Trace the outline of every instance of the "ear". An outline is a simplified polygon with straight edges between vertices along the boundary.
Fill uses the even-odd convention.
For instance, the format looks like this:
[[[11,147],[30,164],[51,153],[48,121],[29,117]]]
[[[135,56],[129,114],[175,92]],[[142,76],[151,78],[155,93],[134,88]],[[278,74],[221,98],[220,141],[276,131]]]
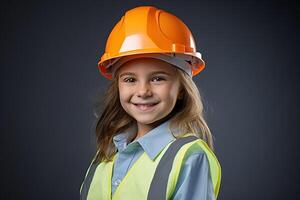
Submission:
[[[182,89],[181,89],[178,94],[177,100],[178,99],[183,99],[184,94],[184,90]]]

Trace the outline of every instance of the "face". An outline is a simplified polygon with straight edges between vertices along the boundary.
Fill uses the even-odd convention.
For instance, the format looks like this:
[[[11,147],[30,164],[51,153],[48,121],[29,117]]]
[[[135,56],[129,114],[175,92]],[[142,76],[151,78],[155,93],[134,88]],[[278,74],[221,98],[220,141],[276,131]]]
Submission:
[[[170,64],[163,61],[152,58],[139,58],[130,61],[121,66],[118,70],[117,74],[120,100],[120,102],[124,110],[137,121],[139,127],[149,125],[167,116],[171,112],[175,105],[179,93],[180,83],[177,77],[175,68]]]

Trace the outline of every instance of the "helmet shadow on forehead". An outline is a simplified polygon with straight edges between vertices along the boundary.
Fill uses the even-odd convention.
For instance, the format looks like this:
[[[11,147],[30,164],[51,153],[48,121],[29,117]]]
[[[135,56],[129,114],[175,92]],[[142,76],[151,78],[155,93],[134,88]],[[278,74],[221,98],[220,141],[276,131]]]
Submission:
[[[117,66],[114,70],[114,66],[112,66],[113,72],[113,78],[118,78],[121,72],[128,70],[134,73],[142,70],[139,69],[143,69],[143,72],[148,72],[152,74],[152,73],[157,72],[164,72],[167,74],[174,76],[175,74],[175,69],[178,68],[169,63],[156,58],[142,57],[134,59],[124,62],[121,66]]]

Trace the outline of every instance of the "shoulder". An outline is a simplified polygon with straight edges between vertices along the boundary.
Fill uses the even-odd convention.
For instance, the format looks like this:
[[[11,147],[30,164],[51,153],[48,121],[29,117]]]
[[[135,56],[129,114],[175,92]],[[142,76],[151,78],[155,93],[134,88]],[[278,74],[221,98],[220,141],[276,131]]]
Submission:
[[[208,165],[208,161],[210,157],[214,154],[213,152],[208,146],[204,140],[197,138],[192,138],[194,139],[184,137],[179,139],[182,141],[186,140],[185,141],[185,142],[177,152],[176,155],[174,162],[177,163],[175,166],[177,172],[181,170],[179,169],[183,167],[186,165],[196,165],[194,164],[200,165],[200,164],[204,165]]]
[[[185,157],[183,162],[177,179],[176,184],[174,191],[172,195],[174,200],[181,199],[191,200],[192,199],[214,199],[214,193],[212,181],[210,171],[210,167],[208,159],[206,154],[201,148],[197,151],[189,152]]]
[[[183,145],[177,153],[175,160],[176,163],[178,163],[175,167],[177,172],[179,172],[183,170],[187,170],[190,171],[194,168],[198,169],[204,166],[204,168],[209,168],[209,165],[207,151],[207,146],[203,145],[204,141],[200,139],[196,139]]]
[[[210,150],[208,146],[204,140],[198,138],[184,144],[181,148],[178,153],[180,154],[180,153],[184,154],[184,160],[189,158],[190,157],[194,158],[195,157],[204,157],[207,152],[207,150]]]
[[[193,179],[197,179],[201,177],[205,177],[210,176],[210,168],[209,161],[206,154],[203,150],[200,150],[186,155],[181,167],[179,175],[179,179],[186,178]]]
[[[208,159],[206,153],[201,149],[199,149],[195,151],[188,151],[185,155],[183,161],[183,167],[192,166],[190,167],[197,166],[199,167],[204,165],[208,165]]]
[[[207,153],[208,153],[208,146],[203,143],[205,143],[204,141],[200,139],[196,139],[196,140],[186,144],[183,149],[180,149],[184,152],[181,152],[182,156],[181,172],[182,171],[189,171],[194,173],[197,171],[199,172],[201,168],[206,170],[209,169],[209,161]]]

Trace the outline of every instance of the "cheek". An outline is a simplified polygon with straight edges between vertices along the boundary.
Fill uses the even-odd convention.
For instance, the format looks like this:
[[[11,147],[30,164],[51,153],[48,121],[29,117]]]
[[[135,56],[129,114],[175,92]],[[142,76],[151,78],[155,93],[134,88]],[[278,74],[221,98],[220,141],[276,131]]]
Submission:
[[[129,89],[125,87],[119,86],[119,95],[121,103],[123,102],[121,101],[128,101],[130,97],[130,91]]]
[[[160,90],[161,98],[167,101],[171,102],[176,101],[178,95],[179,87],[178,89],[177,85],[169,85]]]

